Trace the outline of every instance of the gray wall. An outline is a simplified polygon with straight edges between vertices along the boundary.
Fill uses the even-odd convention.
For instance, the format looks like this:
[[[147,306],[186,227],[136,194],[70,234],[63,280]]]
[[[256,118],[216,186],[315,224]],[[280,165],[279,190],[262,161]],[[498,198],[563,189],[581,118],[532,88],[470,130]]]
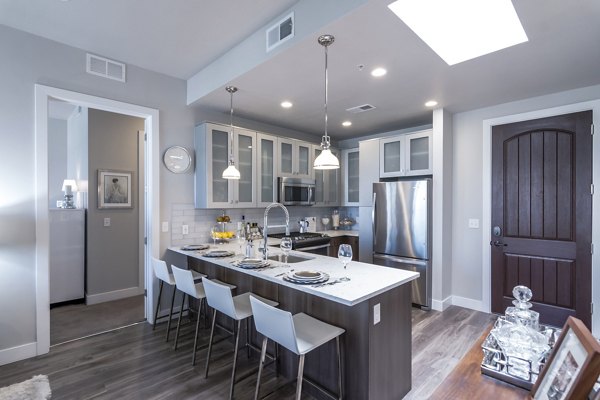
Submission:
[[[87,261],[86,294],[91,295],[138,287],[139,269],[138,249],[139,245],[139,214],[140,206],[138,178],[138,131],[144,131],[144,119],[102,111],[89,109],[88,125],[90,187],[98,187],[98,170],[132,171],[132,208],[122,209],[98,209],[98,195],[90,196],[87,220]],[[110,218],[111,223],[109,227],[104,227],[104,218]]]
[[[48,121],[48,174],[49,176],[48,180],[49,208],[56,208],[56,202],[64,200],[64,192],[62,192],[62,186],[63,182],[67,177],[67,121],[53,118],[49,118]]]

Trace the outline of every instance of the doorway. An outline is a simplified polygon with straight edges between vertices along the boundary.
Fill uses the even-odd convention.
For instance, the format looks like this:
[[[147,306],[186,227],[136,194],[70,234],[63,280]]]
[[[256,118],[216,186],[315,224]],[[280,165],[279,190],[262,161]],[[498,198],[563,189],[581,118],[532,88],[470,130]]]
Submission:
[[[561,327],[569,315],[576,316],[591,328],[592,274],[591,252],[592,234],[592,197],[590,191],[592,183],[592,141],[590,133],[592,122],[592,111],[587,111],[496,126],[492,128],[491,258],[491,310],[501,314],[512,301],[512,287],[523,284],[533,290],[533,309],[539,312],[541,322]]]
[[[143,118],[146,135],[144,165],[145,177],[144,181],[146,201],[140,226],[143,226],[142,240],[147,244],[139,249],[143,253],[144,267],[144,284],[147,294],[144,309],[150,323],[152,323],[152,288],[153,277],[149,260],[159,254],[159,164],[157,160],[159,149],[159,121],[158,110],[121,102],[36,84],[35,89],[36,185],[36,330],[36,355],[48,353],[50,345],[49,257],[48,170],[48,102],[52,98],[90,108]]]

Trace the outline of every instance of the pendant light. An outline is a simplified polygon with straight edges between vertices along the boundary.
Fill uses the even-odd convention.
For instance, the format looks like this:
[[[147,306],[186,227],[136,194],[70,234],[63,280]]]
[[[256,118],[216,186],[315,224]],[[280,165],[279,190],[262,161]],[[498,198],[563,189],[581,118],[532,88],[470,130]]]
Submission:
[[[229,146],[230,150],[229,163],[228,167],[223,171],[222,178],[227,179],[231,179],[240,180],[240,172],[235,166],[233,148],[234,137],[233,116],[233,95],[238,89],[233,86],[226,86],[226,91],[230,93],[230,141]]]
[[[327,133],[328,123],[327,107],[328,99],[328,46],[332,44],[335,39],[333,35],[323,35],[318,38],[318,43],[325,48],[325,101],[324,105],[325,113],[325,132],[321,144],[322,151],[318,157],[314,161],[313,168],[317,170],[337,169],[340,168],[339,159],[330,151],[330,138]]]

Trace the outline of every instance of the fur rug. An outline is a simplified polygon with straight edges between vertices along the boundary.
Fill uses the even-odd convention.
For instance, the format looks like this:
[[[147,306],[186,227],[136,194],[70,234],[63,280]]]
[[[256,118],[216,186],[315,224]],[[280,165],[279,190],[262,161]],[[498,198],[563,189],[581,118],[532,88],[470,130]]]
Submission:
[[[51,398],[51,390],[47,376],[43,375],[37,375],[30,379],[23,382],[0,388],[0,400],[46,400]]]

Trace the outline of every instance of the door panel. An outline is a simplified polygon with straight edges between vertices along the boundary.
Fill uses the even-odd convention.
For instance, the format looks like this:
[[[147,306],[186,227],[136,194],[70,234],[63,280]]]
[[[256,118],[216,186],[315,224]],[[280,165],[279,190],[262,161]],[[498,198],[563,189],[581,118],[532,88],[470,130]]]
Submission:
[[[492,226],[500,227],[500,235],[492,236],[492,311],[502,313],[512,300],[512,288],[519,284],[529,286],[533,292],[534,310],[541,312],[541,322],[562,326],[569,315],[575,315],[590,326],[591,280],[591,203],[590,186],[592,181],[591,166],[592,157],[590,127],[593,114],[589,111],[493,127],[492,135]]]

